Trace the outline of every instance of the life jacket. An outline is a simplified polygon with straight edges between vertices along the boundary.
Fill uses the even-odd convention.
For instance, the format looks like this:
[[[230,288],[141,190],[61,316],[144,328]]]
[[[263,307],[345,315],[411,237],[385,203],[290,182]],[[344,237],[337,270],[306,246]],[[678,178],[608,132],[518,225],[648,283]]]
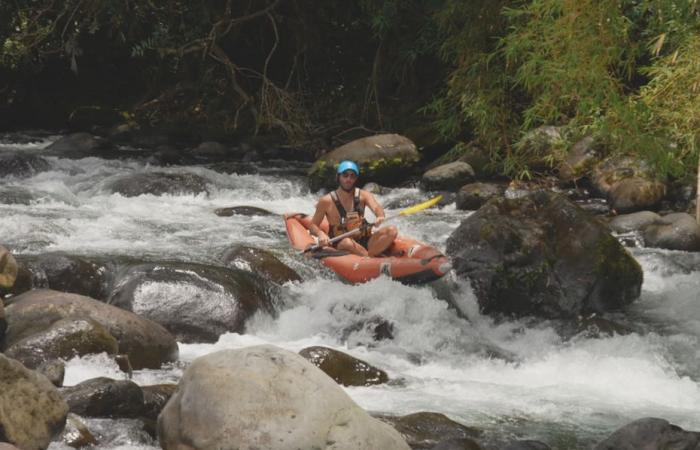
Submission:
[[[350,212],[346,211],[341,203],[336,191],[331,192],[331,197],[340,215],[340,224],[330,226],[331,238],[362,226],[366,227],[360,233],[352,237],[357,238],[369,237],[371,234],[371,228],[365,226],[369,223],[364,219],[364,213],[365,205],[361,205],[360,198],[360,188],[355,188],[353,199],[353,206]]]

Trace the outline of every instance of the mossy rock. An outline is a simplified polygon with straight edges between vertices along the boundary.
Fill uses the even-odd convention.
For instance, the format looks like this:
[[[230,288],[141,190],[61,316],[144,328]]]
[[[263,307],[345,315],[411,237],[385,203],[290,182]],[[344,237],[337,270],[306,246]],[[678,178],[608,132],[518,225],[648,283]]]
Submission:
[[[313,164],[308,173],[309,186],[314,191],[323,188],[333,188],[337,186],[336,177],[336,169],[341,160],[353,160],[360,166],[360,176],[362,183],[377,182],[384,186],[396,186],[415,173],[420,159],[420,155],[414,143],[407,138],[396,134],[384,134],[359,139],[344,145],[324,155]]]

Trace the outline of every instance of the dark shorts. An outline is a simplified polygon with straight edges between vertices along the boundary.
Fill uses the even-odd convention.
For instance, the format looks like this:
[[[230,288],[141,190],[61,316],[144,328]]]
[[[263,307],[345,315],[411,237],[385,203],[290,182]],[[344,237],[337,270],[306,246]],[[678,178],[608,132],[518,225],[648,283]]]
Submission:
[[[363,236],[359,238],[350,238],[353,239],[363,247],[368,250],[368,243],[371,236]],[[337,247],[340,241],[339,241],[335,243],[334,242],[333,247]],[[331,240],[334,236],[330,236]]]

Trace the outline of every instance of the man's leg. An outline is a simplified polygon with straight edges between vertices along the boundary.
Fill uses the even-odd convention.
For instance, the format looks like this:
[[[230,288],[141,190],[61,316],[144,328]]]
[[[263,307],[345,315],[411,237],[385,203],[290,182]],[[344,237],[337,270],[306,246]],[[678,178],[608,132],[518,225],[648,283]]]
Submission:
[[[398,235],[398,229],[394,226],[388,226],[380,229],[370,237],[368,245],[368,252],[369,256],[377,256],[389,248]]]
[[[361,256],[368,256],[367,250],[354,240],[350,238],[344,238],[337,244],[337,249],[347,251],[354,254]]]

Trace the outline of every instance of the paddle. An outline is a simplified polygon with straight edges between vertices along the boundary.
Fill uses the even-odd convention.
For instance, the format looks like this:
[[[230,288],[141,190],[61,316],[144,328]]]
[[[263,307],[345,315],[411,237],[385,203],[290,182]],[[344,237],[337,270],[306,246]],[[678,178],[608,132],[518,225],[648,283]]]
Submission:
[[[439,195],[431,199],[416,205],[406,208],[395,214],[389,216],[384,219],[384,222],[394,219],[398,217],[410,215],[424,210],[438,203],[442,199],[442,195]],[[369,223],[364,226],[356,228],[333,238],[328,241],[328,246],[345,238],[359,233],[368,227],[373,227],[374,223]],[[320,244],[316,244],[309,247],[302,251],[306,253],[310,251],[315,251],[323,248]]]

